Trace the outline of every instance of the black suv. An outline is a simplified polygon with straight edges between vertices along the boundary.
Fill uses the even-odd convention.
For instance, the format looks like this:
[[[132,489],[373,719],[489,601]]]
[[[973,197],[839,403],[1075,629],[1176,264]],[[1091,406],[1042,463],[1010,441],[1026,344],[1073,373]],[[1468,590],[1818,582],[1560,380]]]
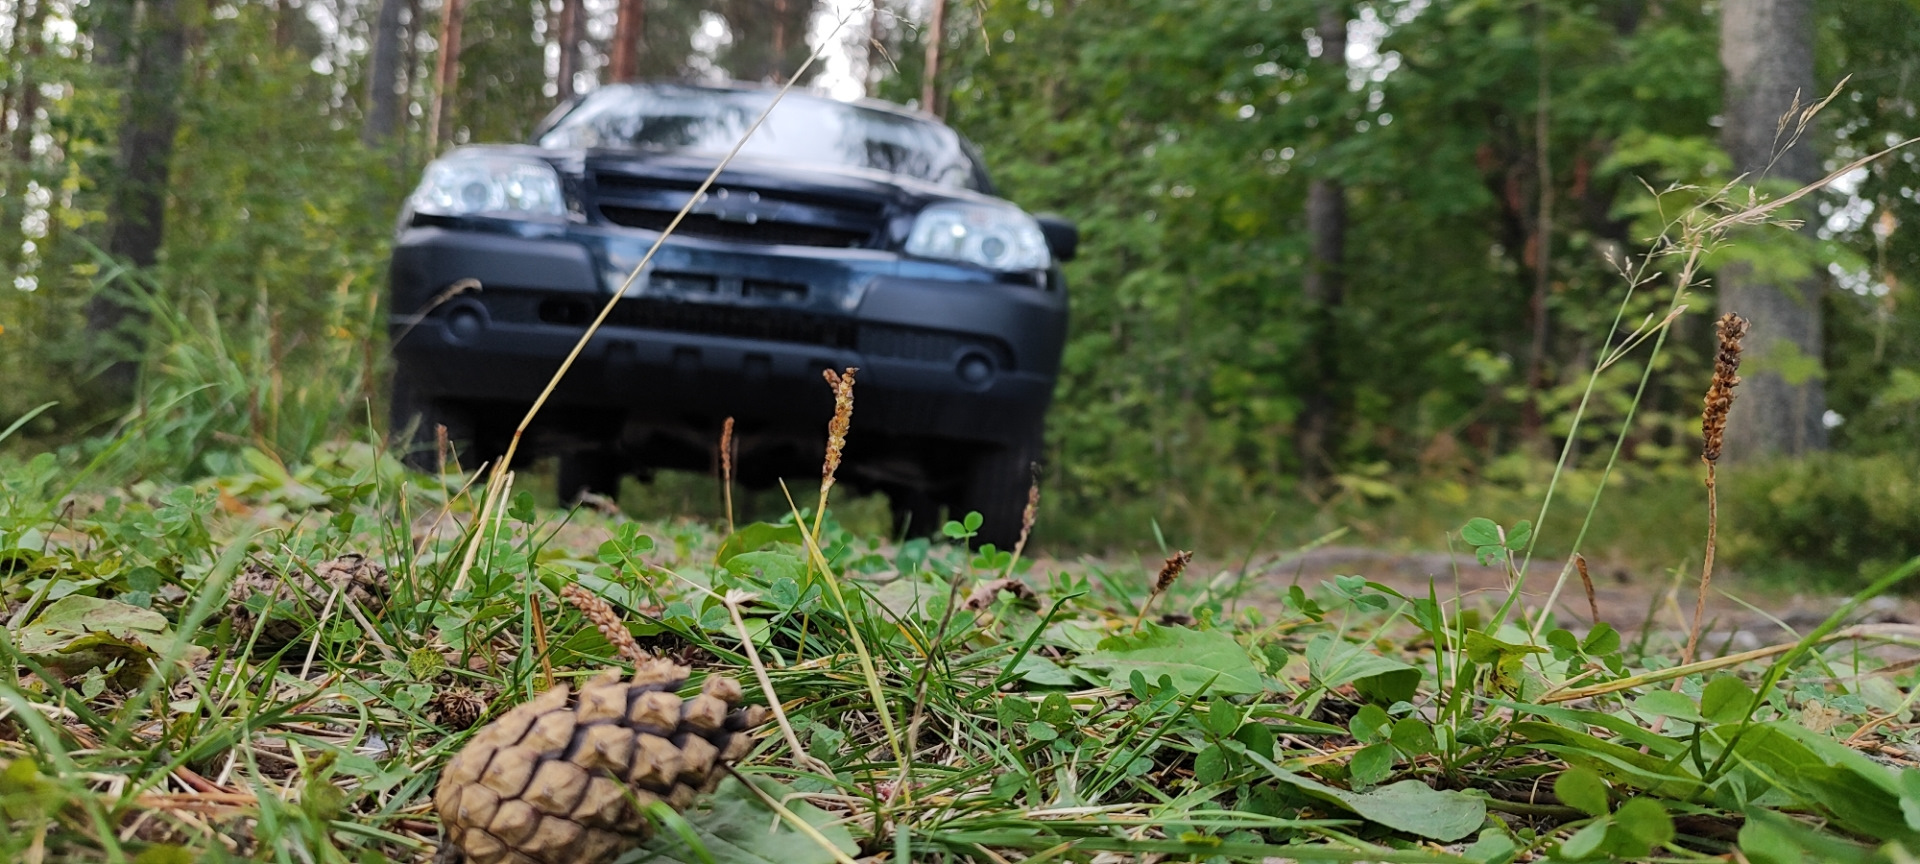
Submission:
[[[724,417],[736,417],[737,479],[749,487],[817,474],[833,400],[820,370],[859,367],[855,416],[841,477],[856,488],[885,492],[908,526],[930,531],[942,507],[986,516],[982,539],[1006,547],[1016,536],[1061,358],[1069,304],[1058,264],[1074,256],[1078,229],[1062,219],[1032,216],[997,196],[973,146],[932,117],[876,101],[850,103],[794,92],[783,98],[628,290],[554,394],[518,452],[558,454],[563,501],[587,490],[613,492],[623,474],[669,468],[713,471]],[[468,467],[503,453],[511,431],[589,323],[719,161],[777,95],[764,87],[649,84],[605,86],[545,120],[532,145],[462,146],[433,163],[403,209],[391,264],[391,332],[395,362],[393,429],[412,432],[414,462],[431,464],[435,426],[444,426]]]

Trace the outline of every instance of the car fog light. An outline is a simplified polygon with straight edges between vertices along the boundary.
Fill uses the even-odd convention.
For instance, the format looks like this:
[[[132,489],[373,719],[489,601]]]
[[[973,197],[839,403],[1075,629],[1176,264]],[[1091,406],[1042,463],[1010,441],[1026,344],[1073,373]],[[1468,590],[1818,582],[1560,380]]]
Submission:
[[[988,383],[995,375],[994,365],[990,358],[978,353],[968,353],[961,358],[957,365],[957,374],[967,384],[978,386]]]

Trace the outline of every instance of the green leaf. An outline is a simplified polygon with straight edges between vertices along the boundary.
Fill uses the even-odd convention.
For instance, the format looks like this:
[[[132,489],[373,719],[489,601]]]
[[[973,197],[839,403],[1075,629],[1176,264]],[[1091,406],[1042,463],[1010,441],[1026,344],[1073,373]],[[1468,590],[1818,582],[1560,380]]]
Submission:
[[[173,645],[176,637],[163,614],[121,602],[73,594],[53,602],[15,635],[15,645],[22,653],[72,674],[125,661],[119,673],[122,685],[146,675],[147,664],[164,656]],[[189,666],[207,654],[204,648],[190,646],[182,661]]]
[[[1594,817],[1605,816],[1610,810],[1606,781],[1596,772],[1588,768],[1575,766],[1561,773],[1554,783],[1554,793],[1561,802]]]
[[[1228,635],[1219,631],[1204,631],[1146,623],[1138,634],[1119,635],[1100,640],[1097,650],[1074,659],[1077,667],[1108,672],[1108,686],[1122,691],[1128,688],[1131,674],[1139,670],[1149,682],[1166,676],[1182,695],[1194,695],[1206,687],[1219,694],[1249,694],[1265,690],[1265,680],[1243,648]]]
[[[715,557],[715,563],[724,566],[734,557],[744,553],[763,549],[780,544],[803,545],[803,540],[800,527],[796,525],[780,526],[762,522],[747,525],[739,528],[723,540]]]
[[[1272,761],[1249,753],[1249,758],[1276,779],[1312,797],[1337,805],[1366,819],[1391,829],[1449,843],[1464,838],[1480,827],[1486,818],[1485,804],[1481,798],[1456,790],[1435,790],[1419,780],[1403,780],[1366,793],[1352,792],[1323,784],[1306,776],[1282,768]]]
[[[1532,742],[1542,751],[1560,756],[1571,764],[1589,767],[1617,785],[1624,785],[1663,797],[1688,800],[1701,793],[1705,787],[1698,777],[1687,772],[1683,764],[1643,753],[1638,749],[1602,739],[1587,733],[1537,721],[1517,721],[1509,725],[1510,732]]]
[[[784,580],[794,585],[794,602],[798,603],[799,583],[804,577],[805,567],[801,557],[790,549],[775,549],[740,553],[728,558],[724,565],[729,572],[743,578],[752,578],[770,583],[776,583]]]
[[[695,834],[716,861],[731,864],[831,864],[837,858],[811,838],[794,829],[734,777],[728,777],[711,796],[684,814]],[[791,789],[771,780],[755,779],[755,784],[770,798],[782,802],[790,811],[809,824],[831,844],[848,856],[859,855],[859,848],[841,820],[793,795]],[[652,855],[645,860],[691,864],[697,859],[685,841],[661,831],[641,847]]]
[[[1692,699],[1681,693],[1663,689],[1648,692],[1637,698],[1634,703],[1635,709],[1645,714],[1682,720],[1697,724],[1706,720]]]
[[[1524,551],[1532,536],[1532,526],[1529,520],[1522,520],[1508,533],[1505,546],[1509,551],[1518,552]]]
[[[1476,547],[1485,546],[1498,546],[1501,542],[1499,526],[1493,520],[1482,517],[1477,517],[1470,520],[1461,530],[1461,538],[1467,543]]]
[[[1405,717],[1393,724],[1390,739],[1394,746],[1410,757],[1432,753],[1437,750],[1437,742],[1430,725],[1425,721],[1415,717]]]
[[[1708,720],[1715,723],[1737,723],[1744,719],[1753,699],[1753,691],[1738,677],[1726,673],[1711,679],[1704,688],[1699,711]]]
[[[1381,742],[1364,747],[1354,754],[1349,764],[1351,780],[1356,787],[1371,787],[1386,779],[1391,774],[1394,761],[1394,752],[1392,744]]]
[[[1671,818],[1663,805],[1654,798],[1642,796],[1629,799],[1612,817],[1624,839],[1631,843],[1615,843],[1613,851],[1621,856],[1636,859],[1644,858],[1654,849],[1673,840],[1675,831]]]
[[[1375,742],[1382,737],[1382,731],[1391,721],[1385,710],[1376,705],[1369,704],[1361,707],[1349,722],[1349,731],[1356,740],[1364,744]]]
[[[530,524],[535,520],[536,506],[533,496],[528,492],[523,490],[516,493],[508,509],[508,516],[518,522]]]
[[[1363,646],[1341,640],[1327,634],[1321,634],[1310,640],[1306,650],[1309,674],[1316,683],[1327,689],[1333,689],[1351,682],[1360,693],[1377,702],[1388,703],[1411,700],[1422,676],[1419,670],[1403,662],[1367,651]]]
[[[1037,718],[1058,727],[1072,726],[1077,718],[1066,696],[1059,693],[1047,694],[1037,709]]]
[[[1610,819],[1601,818],[1584,826],[1561,843],[1554,856],[1557,859],[1578,861],[1598,856],[1605,846],[1610,827]]]
[[[1866,864],[1877,859],[1870,850],[1814,830],[1791,818],[1768,810],[1755,808],[1747,811],[1746,820],[1738,834],[1738,844],[1743,855],[1754,864],[1804,864],[1808,862],[1822,862],[1826,864]]]
[[[1023,656],[1012,671],[1012,676],[1031,684],[1044,687],[1072,687],[1078,680],[1074,674],[1051,660],[1038,654],[1030,652]]]
[[[1480,833],[1476,841],[1462,852],[1469,860],[1485,864],[1508,864],[1514,860],[1518,849],[1512,838],[1497,828],[1488,828]]]
[[[1211,700],[1204,719],[1208,729],[1215,737],[1226,738],[1231,737],[1238,728],[1241,721],[1241,714],[1237,706],[1222,697]]]
[[[1218,783],[1226,777],[1229,767],[1229,763],[1226,754],[1218,744],[1208,746],[1197,755],[1194,765],[1194,780],[1203,785]]]

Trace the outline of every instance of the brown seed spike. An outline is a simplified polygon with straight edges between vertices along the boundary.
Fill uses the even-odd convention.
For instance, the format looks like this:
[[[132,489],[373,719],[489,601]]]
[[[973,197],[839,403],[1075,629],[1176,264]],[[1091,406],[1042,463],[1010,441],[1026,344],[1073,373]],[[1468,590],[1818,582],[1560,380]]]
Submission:
[[[1738,371],[1742,350],[1742,342],[1747,334],[1748,322],[1738,315],[1727,313],[1718,322],[1719,347],[1716,356],[1713,378],[1704,401],[1702,460],[1712,465],[1720,458],[1728,415],[1735,396],[1734,389],[1740,382]]]

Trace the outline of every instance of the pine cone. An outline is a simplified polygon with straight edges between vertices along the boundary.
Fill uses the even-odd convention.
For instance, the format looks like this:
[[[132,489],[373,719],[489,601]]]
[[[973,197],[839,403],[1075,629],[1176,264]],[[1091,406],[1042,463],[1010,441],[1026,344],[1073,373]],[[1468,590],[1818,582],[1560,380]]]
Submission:
[[[343,593],[335,605],[351,600],[370,614],[376,614],[383,608],[388,592],[388,573],[383,566],[358,554],[350,553],[315,566],[312,577],[301,567],[283,577],[257,564],[249,564],[232,582],[228,612],[236,638],[244,642],[256,625],[255,608],[260,609],[267,619],[255,644],[257,649],[276,650],[299,638],[317,618],[336,589]]]
[[[702,792],[711,790],[723,776],[718,765],[740,759],[753,745],[748,730],[765,720],[762,706],[738,707],[743,691],[732,678],[708,676],[700,695],[683,701],[675,692],[686,683],[690,670],[665,660],[641,665],[630,683],[611,670],[583,686],[575,699],[563,684],[512,710],[476,734],[446,766],[433,800],[449,843],[465,853],[473,864],[603,864],[646,839],[652,827],[634,805],[662,801],[682,811]]]
[[[485,715],[490,699],[463,686],[454,686],[437,692],[428,702],[429,718],[445,728],[456,731],[469,729]]]

